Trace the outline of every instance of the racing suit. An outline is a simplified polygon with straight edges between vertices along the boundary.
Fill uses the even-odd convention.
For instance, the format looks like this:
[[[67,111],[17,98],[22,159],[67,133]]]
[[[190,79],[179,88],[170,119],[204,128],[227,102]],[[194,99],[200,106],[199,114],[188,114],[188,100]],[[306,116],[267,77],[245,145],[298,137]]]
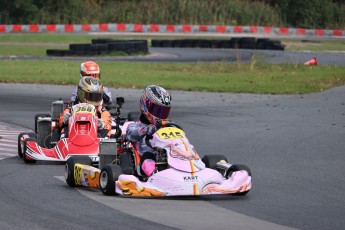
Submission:
[[[129,124],[126,130],[126,139],[130,141],[135,149],[136,149],[141,157],[141,170],[148,176],[152,175],[155,170],[156,163],[155,162],[155,156],[156,154],[154,150],[145,143],[145,136],[148,134],[149,130],[152,126],[143,114],[141,114],[140,119],[141,120],[130,124]]]

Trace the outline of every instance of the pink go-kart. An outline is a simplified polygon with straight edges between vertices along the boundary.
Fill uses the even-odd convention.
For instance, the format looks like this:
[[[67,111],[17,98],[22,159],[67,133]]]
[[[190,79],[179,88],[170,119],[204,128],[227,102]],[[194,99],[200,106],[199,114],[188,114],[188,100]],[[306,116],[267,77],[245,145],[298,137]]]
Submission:
[[[181,126],[173,122],[166,122],[150,137],[146,137],[146,141],[156,152],[156,171],[152,176],[148,177],[142,173],[140,165],[141,159],[134,145],[122,138],[117,139],[115,143],[102,143],[99,154],[100,160],[99,168],[91,166],[90,160],[84,157],[72,157],[67,160],[65,168],[65,178],[68,185],[73,186],[82,186],[100,189],[105,195],[136,196],[193,196],[217,194],[226,194],[245,195],[251,190],[251,173],[249,168],[244,165],[228,163],[226,157],[221,155],[206,155],[201,159],[195,149],[189,142]],[[113,146],[122,144],[121,152],[112,152]],[[126,122],[122,128],[123,133],[123,137],[125,137],[126,126],[130,123]]]

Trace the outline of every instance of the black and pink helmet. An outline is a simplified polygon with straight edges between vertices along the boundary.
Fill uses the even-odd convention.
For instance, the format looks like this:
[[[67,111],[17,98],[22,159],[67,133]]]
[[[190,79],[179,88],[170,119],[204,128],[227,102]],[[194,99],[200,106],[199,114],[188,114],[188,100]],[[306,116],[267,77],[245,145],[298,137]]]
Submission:
[[[170,102],[171,104],[171,95],[163,88],[159,86],[153,85],[148,85],[144,90],[142,95],[140,99],[140,103],[139,104],[141,112],[142,112],[151,124],[155,124],[160,121],[168,119],[171,107]]]

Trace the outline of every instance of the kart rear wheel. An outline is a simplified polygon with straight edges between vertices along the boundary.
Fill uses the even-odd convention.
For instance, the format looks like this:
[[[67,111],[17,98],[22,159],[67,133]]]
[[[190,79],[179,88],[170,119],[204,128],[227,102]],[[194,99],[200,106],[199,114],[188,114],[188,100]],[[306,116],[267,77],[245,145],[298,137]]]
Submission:
[[[118,179],[118,178],[122,173],[122,169],[119,165],[115,164],[107,164],[101,171],[99,185],[100,185],[100,189],[104,195],[117,195],[115,191],[115,183]]]
[[[23,132],[25,133],[20,133],[18,136],[18,156],[21,158],[23,158],[23,154],[21,142],[21,138],[25,135],[29,136],[31,138],[36,138],[36,133],[28,132]]]
[[[247,171],[248,175],[250,176],[252,175],[250,169],[245,165],[239,164],[235,164],[231,166],[227,171],[225,177],[227,180],[230,176],[231,178],[232,173],[237,171],[241,171],[242,170]],[[240,196],[246,195],[249,191],[249,190],[247,191],[233,194],[233,195]]]
[[[228,162],[227,158],[223,155],[205,155],[202,159],[202,160],[205,164],[205,165],[207,168],[216,169],[217,163],[222,160],[226,161],[227,162]]]
[[[41,114],[36,114],[35,117],[35,133],[37,133],[37,122],[39,118],[50,117],[50,114],[49,114],[39,113]]]
[[[37,144],[42,147],[46,148],[50,148],[51,132],[51,121],[45,120],[39,120],[41,121],[37,121]]]
[[[28,138],[24,140],[24,142],[23,147],[24,145],[23,152],[23,159],[25,163],[36,163],[36,160],[32,159],[31,157],[27,155],[26,150],[27,152],[27,142],[30,141],[35,141],[36,143],[36,138]]]
[[[72,156],[66,161],[65,168],[65,173],[64,171],[66,183],[71,187],[76,187],[74,175],[74,167],[77,163],[85,165],[92,165],[92,163],[91,159],[87,156]]]

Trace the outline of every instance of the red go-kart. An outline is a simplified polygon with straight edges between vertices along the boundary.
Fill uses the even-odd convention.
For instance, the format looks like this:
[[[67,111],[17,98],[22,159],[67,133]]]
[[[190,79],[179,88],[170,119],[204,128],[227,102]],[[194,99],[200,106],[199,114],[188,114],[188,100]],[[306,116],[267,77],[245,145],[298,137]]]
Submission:
[[[98,119],[95,106],[87,103],[82,103],[75,105],[71,108],[71,115],[68,124],[68,137],[61,139],[59,137],[58,118],[63,109],[64,105],[63,101],[56,101],[52,107],[52,115],[46,114],[38,114],[35,118],[35,133],[20,133],[18,137],[18,155],[23,158],[26,163],[32,163],[38,161],[52,161],[65,162],[70,156],[81,155],[90,157],[93,162],[98,162],[99,144],[102,138],[98,137]]]

